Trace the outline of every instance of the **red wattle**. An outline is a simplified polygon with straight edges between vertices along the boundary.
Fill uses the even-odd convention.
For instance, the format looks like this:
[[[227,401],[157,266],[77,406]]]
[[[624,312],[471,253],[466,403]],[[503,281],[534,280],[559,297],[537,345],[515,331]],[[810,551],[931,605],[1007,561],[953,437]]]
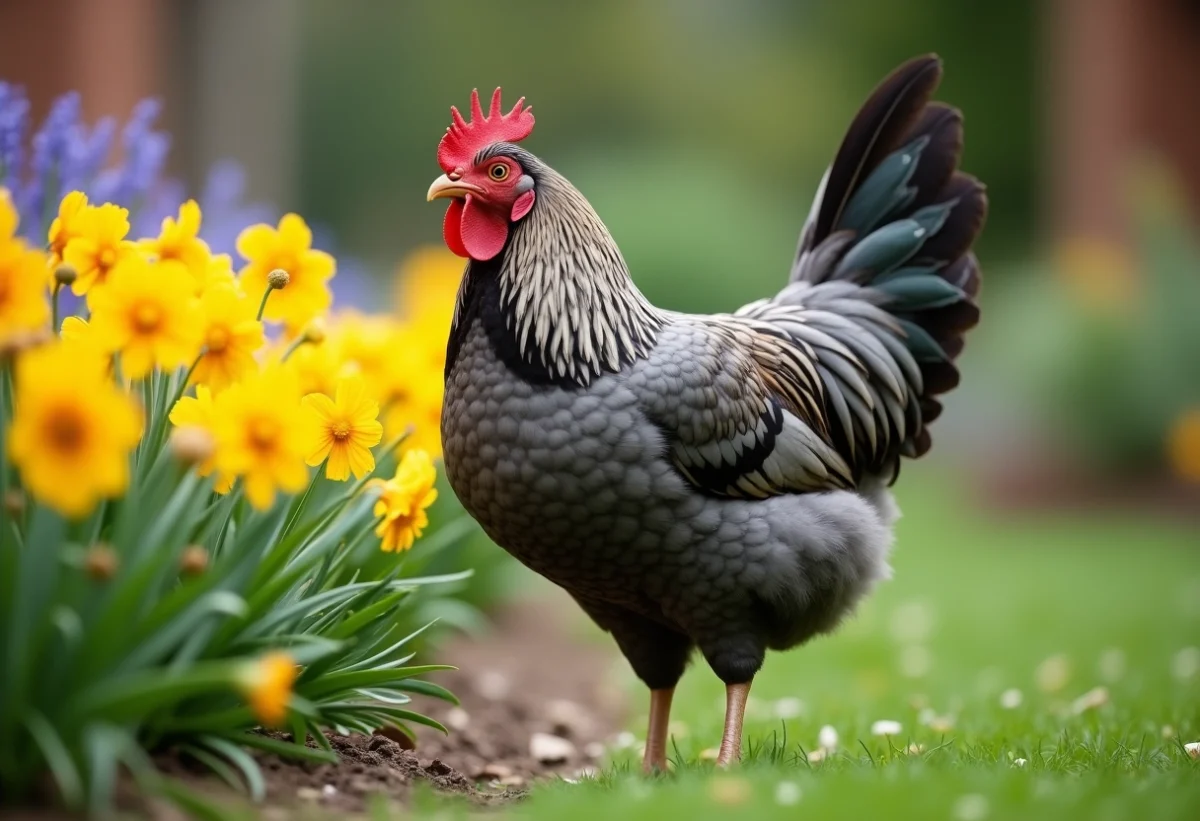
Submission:
[[[455,254],[461,257],[470,257],[461,239],[461,228],[464,204],[462,200],[452,199],[444,217],[443,228],[444,241],[449,249]]]
[[[475,201],[469,194],[465,200],[462,212],[459,235],[462,245],[473,259],[481,261],[490,260],[502,251],[507,238],[508,226],[507,217],[496,210]]]

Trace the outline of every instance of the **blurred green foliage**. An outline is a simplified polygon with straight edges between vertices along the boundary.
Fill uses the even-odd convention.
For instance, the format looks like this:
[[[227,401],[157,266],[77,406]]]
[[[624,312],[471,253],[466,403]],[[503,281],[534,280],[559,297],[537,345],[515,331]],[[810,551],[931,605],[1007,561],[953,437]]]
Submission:
[[[939,96],[963,109],[968,125],[965,167],[989,183],[994,212],[981,251],[989,260],[1028,253],[1035,222],[1036,3],[973,4],[950,0],[910,0],[904,3],[759,0],[741,3],[619,0],[587,5],[528,0],[497,5],[431,3],[353,4],[309,0],[303,16],[302,195],[304,212],[335,229],[344,247],[386,271],[406,248],[438,239],[443,209],[424,203],[424,193],[437,168],[433,157],[452,104],[465,106],[471,88],[505,87],[508,97],[527,96],[540,120],[528,146],[588,194],[618,239],[637,280],[652,299],[671,308],[700,311],[724,310],[765,293],[782,280],[813,191],[852,116],[875,84],[901,60],[935,50],[946,60],[947,76]]]

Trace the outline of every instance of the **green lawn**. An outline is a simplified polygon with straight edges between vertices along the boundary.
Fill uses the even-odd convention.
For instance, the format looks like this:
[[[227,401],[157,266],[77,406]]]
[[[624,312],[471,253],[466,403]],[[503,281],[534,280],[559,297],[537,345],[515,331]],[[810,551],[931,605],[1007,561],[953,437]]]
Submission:
[[[738,813],[761,818],[833,818],[1044,819],[1200,818],[1200,761],[1190,759],[1182,743],[1200,740],[1200,648],[1200,623],[1200,532],[1194,527],[1125,515],[989,515],[978,512],[934,469],[909,465],[898,490],[904,513],[894,557],[895,575],[839,633],[788,654],[771,656],[755,684],[747,726],[748,759],[738,770],[715,774],[700,754],[717,743],[721,726],[723,687],[701,662],[689,672],[676,698],[676,773],[650,782],[637,775],[638,749],[618,750],[596,781],[545,786],[509,813],[527,819],[651,819],[677,813],[706,818]],[[807,761],[823,724],[837,729],[838,751],[819,764]],[[877,720],[899,721],[902,731],[893,738],[874,736],[870,727]],[[645,731],[640,710],[628,725],[639,746]],[[641,703],[645,693],[630,677],[631,697]],[[1077,701],[1097,687],[1089,707]]]

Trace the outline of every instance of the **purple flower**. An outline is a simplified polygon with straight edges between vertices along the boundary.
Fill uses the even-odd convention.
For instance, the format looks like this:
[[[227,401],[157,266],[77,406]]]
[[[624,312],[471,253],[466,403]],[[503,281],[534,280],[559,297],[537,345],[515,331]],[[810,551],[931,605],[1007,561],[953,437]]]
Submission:
[[[228,159],[216,163],[211,167],[201,194],[198,201],[204,215],[200,235],[209,245],[213,253],[226,253],[237,259],[236,242],[238,234],[247,226],[259,223],[275,223],[279,216],[278,210],[266,204],[243,202],[245,190],[245,174],[241,165]]]
[[[31,237],[43,236],[48,228],[48,219],[60,196],[62,170],[69,151],[69,144],[78,124],[81,112],[80,94],[72,92],[57,99],[42,126],[32,139],[33,150],[30,165],[30,173],[24,191],[15,191],[24,235]]]
[[[88,192],[90,197],[98,201],[117,203],[133,209],[137,208],[145,198],[151,196],[161,173],[170,147],[170,136],[151,129],[161,109],[161,105],[156,99],[144,99],[136,105],[122,133],[123,157],[120,165],[99,174]]]
[[[15,190],[23,160],[23,144],[29,124],[29,104],[22,89],[0,80],[0,186]]]

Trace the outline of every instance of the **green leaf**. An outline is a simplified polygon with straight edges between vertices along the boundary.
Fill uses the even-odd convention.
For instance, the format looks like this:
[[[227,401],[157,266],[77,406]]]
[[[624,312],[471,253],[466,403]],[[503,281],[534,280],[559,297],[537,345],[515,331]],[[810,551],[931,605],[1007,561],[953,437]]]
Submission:
[[[304,695],[314,701],[341,691],[352,691],[362,687],[368,687],[388,684],[401,681],[435,671],[456,669],[446,665],[423,665],[396,669],[376,669],[340,672],[328,674],[318,680],[310,682],[301,682],[296,689],[304,689]]]
[[[66,745],[55,729],[40,712],[33,710],[26,715],[23,723],[40,751],[66,804],[70,807],[79,808],[84,804],[83,782],[79,770],[71,756]]]
[[[261,770],[253,758],[241,747],[224,737],[213,735],[205,735],[196,740],[197,744],[208,748],[228,761],[241,772],[251,797],[254,801],[262,801],[266,794],[265,783]]]
[[[306,747],[300,747],[294,744],[251,732],[246,732],[233,735],[226,735],[230,740],[243,745],[259,749],[285,757],[319,763],[336,763],[338,759],[337,755],[331,751]]]
[[[153,669],[135,672],[122,677],[112,677],[77,693],[75,700],[64,706],[63,715],[69,722],[83,721],[91,716],[99,716],[114,723],[135,720],[148,715],[160,708],[178,703],[188,697],[232,688],[237,680],[237,672],[244,659],[197,663],[192,668],[167,678],[161,670]]]
[[[393,689],[406,691],[440,699],[458,706],[460,702],[455,695],[442,686],[429,682],[418,680],[408,680],[394,685]]]

